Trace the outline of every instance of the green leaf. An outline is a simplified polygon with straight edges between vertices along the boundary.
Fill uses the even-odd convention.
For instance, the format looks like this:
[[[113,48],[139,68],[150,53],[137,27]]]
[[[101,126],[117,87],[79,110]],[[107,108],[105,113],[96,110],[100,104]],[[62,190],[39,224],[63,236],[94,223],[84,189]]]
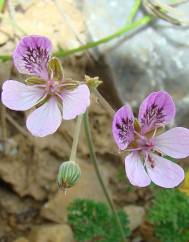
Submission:
[[[150,208],[148,216],[148,220],[154,225],[155,229],[155,234],[161,242],[189,242],[189,197],[183,193],[176,189],[164,189],[156,192],[152,207]]]
[[[99,242],[121,242],[122,240],[120,234],[119,229],[116,224],[115,218],[112,213],[111,213],[107,204],[90,200],[82,199],[78,199],[71,204],[68,209],[68,222],[71,226],[73,230],[75,238],[78,242],[98,241]],[[117,213],[123,226],[126,238],[130,233],[128,226],[128,220],[127,216],[125,212],[120,209]]]

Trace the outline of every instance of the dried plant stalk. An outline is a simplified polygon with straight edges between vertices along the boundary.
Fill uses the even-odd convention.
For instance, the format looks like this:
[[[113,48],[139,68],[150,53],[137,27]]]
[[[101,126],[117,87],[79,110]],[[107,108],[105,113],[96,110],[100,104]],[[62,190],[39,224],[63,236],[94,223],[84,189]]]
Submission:
[[[163,3],[158,0],[143,0],[143,4],[145,8],[150,14],[154,16],[162,19],[172,24],[177,25],[189,25],[189,21],[182,19],[183,16],[184,18],[184,14],[173,7],[185,2],[181,1],[175,4],[170,5]]]

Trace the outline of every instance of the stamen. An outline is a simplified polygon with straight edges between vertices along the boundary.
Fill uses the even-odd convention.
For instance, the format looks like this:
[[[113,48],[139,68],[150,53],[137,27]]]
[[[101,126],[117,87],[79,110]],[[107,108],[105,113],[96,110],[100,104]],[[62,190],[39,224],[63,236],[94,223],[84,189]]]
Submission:
[[[57,92],[55,93],[57,97],[58,96],[62,101],[63,99],[63,97]]]
[[[157,146],[154,150],[153,148],[153,152],[160,156],[164,156],[164,155],[161,151],[157,149]]]
[[[144,140],[146,140],[146,137],[143,136],[136,131],[133,132],[140,138]]]
[[[134,148],[130,149],[126,149],[126,151],[132,152],[135,151],[139,151],[143,149],[141,148]]]
[[[156,127],[152,136],[152,137],[156,137],[155,136],[157,132],[157,128]]]
[[[145,154],[144,166],[146,166],[146,164],[148,160],[148,153],[146,151]]]
[[[150,164],[151,168],[154,168],[155,166],[154,160],[153,160],[149,154],[148,155],[148,160],[147,160]]]

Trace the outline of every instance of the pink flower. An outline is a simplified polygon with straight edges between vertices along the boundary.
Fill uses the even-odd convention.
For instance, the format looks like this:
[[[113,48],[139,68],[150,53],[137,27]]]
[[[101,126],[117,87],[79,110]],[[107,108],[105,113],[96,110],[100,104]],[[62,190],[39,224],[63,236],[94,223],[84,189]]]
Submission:
[[[13,80],[7,80],[3,85],[2,90],[2,101],[4,105],[13,110],[24,111],[36,106],[36,109],[28,116],[26,124],[29,131],[35,136],[43,137],[53,133],[57,130],[61,123],[62,119],[67,120],[74,119],[76,116],[85,112],[90,103],[90,93],[86,84],[75,81],[68,81],[64,79],[61,65],[57,58],[51,58],[52,44],[48,38],[40,36],[26,36],[21,39],[15,50],[13,55],[14,63],[18,71],[23,74],[27,74],[33,76],[26,80],[26,84]]]
[[[182,127],[177,127],[162,133],[163,127],[173,119],[175,115],[175,106],[171,96],[166,92],[160,91],[158,92],[154,92],[147,96],[140,106],[138,120],[134,118],[133,113],[129,105],[126,105],[120,108],[116,113],[114,117],[112,126],[113,136],[120,150],[130,152],[125,159],[125,167],[127,176],[132,185],[143,187],[148,186],[153,181],[156,185],[167,188],[172,188],[177,186],[184,180],[184,170],[177,164],[163,157],[167,155],[174,158],[186,158],[189,154],[189,130]]]

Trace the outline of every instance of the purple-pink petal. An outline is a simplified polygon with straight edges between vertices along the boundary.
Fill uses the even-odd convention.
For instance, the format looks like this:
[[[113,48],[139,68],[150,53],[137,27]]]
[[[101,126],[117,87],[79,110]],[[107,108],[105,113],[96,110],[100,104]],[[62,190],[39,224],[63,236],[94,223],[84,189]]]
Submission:
[[[175,116],[175,114],[176,108],[171,96],[166,92],[164,91],[157,91],[159,92],[154,92],[150,94],[150,95],[146,97],[140,106],[139,113],[139,117],[138,117],[141,124],[142,132],[143,134],[155,128],[166,124],[170,122]]]
[[[42,36],[32,35],[30,36],[26,36],[21,39],[16,48],[13,54],[13,57],[14,63],[17,69],[20,73],[25,74],[33,75],[46,79],[48,78],[47,63],[51,55],[52,46],[51,41],[47,38]]]
[[[125,159],[125,168],[127,176],[129,180],[132,185],[140,187],[144,187],[148,186],[151,182],[151,180],[145,170],[144,165],[143,165],[139,155],[138,156],[137,152],[132,152],[132,153],[128,155]]]
[[[39,100],[44,96],[44,90],[34,86],[29,86],[17,81],[13,80],[9,80],[5,81],[2,87],[2,95],[1,100],[2,98],[2,103],[7,107],[13,110],[20,111],[24,111],[29,109],[36,105]]]
[[[87,108],[90,104],[90,92],[88,87],[86,84],[82,84],[78,86],[78,87],[71,91],[64,91],[63,95],[62,93],[63,109],[63,119],[65,120],[69,120],[73,119],[78,115],[85,113],[85,112]]]
[[[114,139],[118,146],[120,150],[123,150],[127,148],[129,144],[133,141],[134,135],[134,118],[133,113],[129,105],[126,105],[122,107],[115,113],[113,120],[112,127],[112,131]]]
[[[188,129],[181,127],[178,127],[171,129],[160,135],[155,138],[155,145],[159,150],[165,154],[174,158],[184,158],[188,156],[189,156],[189,129]]]
[[[150,154],[151,160],[153,160],[153,166],[150,165],[152,164],[148,161],[146,161],[146,168],[149,176],[154,183],[159,186],[166,188],[173,188],[178,186],[184,179],[184,171],[182,167],[181,167],[177,164],[158,155],[151,153]]]
[[[27,119],[26,125],[29,131],[35,136],[39,137],[43,137],[49,135],[53,133],[57,130],[60,125],[62,120],[62,116],[55,97],[52,97],[40,107],[38,108],[29,115]]]

